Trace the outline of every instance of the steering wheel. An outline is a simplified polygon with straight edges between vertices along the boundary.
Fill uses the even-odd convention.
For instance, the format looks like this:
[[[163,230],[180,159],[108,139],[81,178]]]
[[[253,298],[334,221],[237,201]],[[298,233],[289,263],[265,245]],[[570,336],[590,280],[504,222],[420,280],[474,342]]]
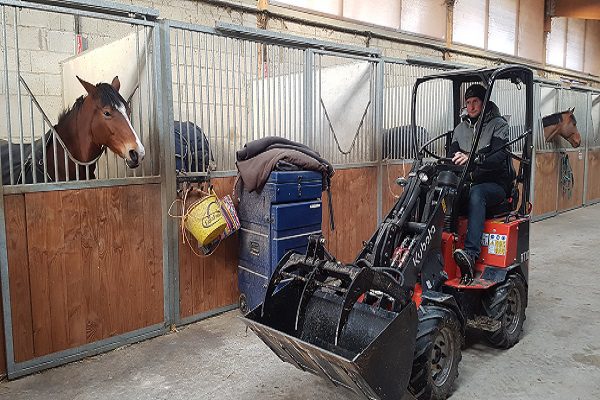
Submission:
[[[443,133],[431,139],[421,146],[420,150],[419,151],[424,153],[433,158],[437,161],[442,164],[454,165],[452,158],[444,157],[438,155],[429,150],[428,146],[440,139],[445,137],[448,133]]]

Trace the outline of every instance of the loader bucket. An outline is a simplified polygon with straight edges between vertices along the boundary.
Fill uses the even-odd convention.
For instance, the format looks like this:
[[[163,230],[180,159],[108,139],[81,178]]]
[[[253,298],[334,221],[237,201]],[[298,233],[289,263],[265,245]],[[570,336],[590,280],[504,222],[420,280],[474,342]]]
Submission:
[[[268,299],[269,307],[261,317],[261,305],[242,318],[249,328],[284,361],[304,371],[308,371],[327,379],[337,386],[343,386],[369,399],[380,399],[399,400],[413,397],[408,394],[407,388],[412,368],[418,320],[415,305],[411,303],[398,313],[360,303],[355,304],[335,346],[334,341],[337,319],[342,305],[340,296],[324,289],[317,290],[308,302],[302,324],[296,329],[296,313],[303,286],[300,282],[291,282]]]

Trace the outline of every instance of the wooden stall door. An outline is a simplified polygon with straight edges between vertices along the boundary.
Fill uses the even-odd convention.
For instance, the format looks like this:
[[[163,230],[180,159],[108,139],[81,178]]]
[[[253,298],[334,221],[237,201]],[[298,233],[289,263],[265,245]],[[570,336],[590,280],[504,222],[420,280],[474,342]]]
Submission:
[[[148,184],[77,190],[38,192],[5,196],[5,210],[15,361],[20,362],[93,342],[164,322],[162,240],[160,184]]]
[[[594,203],[600,201],[600,148],[596,148],[588,151],[588,174],[587,187],[586,204]]]
[[[534,217],[546,216],[556,213],[558,209],[558,199],[557,195],[558,181],[558,161],[559,163],[558,153],[552,152],[545,152],[535,154],[535,164],[533,173],[535,178],[534,187],[533,212]]]
[[[191,242],[183,243],[182,235],[178,234],[179,250],[179,287],[180,317],[185,318],[234,304],[238,302],[239,293],[237,285],[238,245],[237,233],[224,240],[219,246],[216,252],[206,258],[194,254],[190,246],[197,247],[197,243],[192,236],[188,235]],[[212,179],[215,191],[220,197],[232,193],[235,177]]]

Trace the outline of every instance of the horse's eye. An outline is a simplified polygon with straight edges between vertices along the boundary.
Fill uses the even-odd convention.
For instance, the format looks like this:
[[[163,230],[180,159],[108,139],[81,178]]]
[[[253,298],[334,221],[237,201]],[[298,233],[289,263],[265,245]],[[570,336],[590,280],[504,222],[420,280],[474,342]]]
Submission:
[[[109,111],[105,111],[103,112],[104,116],[108,117],[112,116],[111,115]]]

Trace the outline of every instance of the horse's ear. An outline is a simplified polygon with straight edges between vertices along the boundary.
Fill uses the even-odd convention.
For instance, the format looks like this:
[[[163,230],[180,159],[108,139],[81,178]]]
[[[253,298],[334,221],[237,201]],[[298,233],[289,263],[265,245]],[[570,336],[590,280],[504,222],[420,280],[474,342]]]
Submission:
[[[572,113],[574,113],[575,107],[572,107],[569,111]]]
[[[76,76],[79,81],[85,89],[90,96],[96,92],[96,87],[92,84],[82,79],[78,76]]]
[[[118,78],[118,76],[115,76],[112,81],[111,84],[116,91],[118,92],[120,88],[120,82]]]

